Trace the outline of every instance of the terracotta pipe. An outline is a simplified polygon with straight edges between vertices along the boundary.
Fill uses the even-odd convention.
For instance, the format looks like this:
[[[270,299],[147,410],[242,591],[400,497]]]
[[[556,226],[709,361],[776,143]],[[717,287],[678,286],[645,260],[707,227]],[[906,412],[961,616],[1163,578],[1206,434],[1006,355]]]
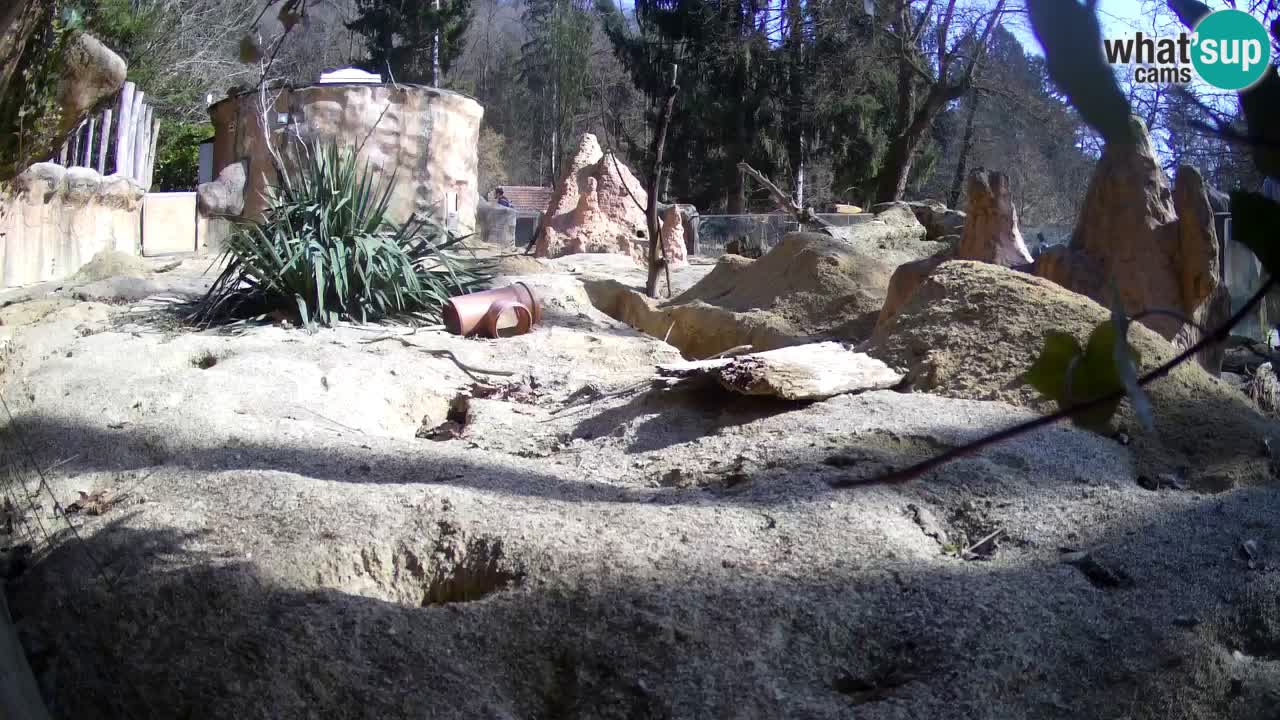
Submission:
[[[532,321],[532,314],[527,306],[521,303],[513,301],[497,301],[491,306],[481,322],[480,332],[488,338],[500,338],[521,335],[529,331]]]
[[[540,303],[537,296],[529,286],[521,281],[505,287],[450,298],[445,304],[442,315],[446,329],[453,334],[468,336],[485,331],[486,318],[495,304],[504,303],[514,303],[522,306],[525,312],[509,311],[508,316],[514,312],[518,321],[517,326],[524,325],[524,332],[541,321]],[[527,325],[522,321],[520,317],[527,317]],[[488,328],[495,328],[496,324],[490,323]],[[500,318],[495,315],[495,323]]]

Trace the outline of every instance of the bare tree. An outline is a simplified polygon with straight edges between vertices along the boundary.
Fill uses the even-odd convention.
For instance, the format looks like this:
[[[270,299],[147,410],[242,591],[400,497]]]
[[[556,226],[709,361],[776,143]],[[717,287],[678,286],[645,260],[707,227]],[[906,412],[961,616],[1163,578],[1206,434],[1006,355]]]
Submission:
[[[971,86],[974,73],[985,52],[988,40],[1005,9],[1007,0],[997,0],[993,9],[964,19],[958,14],[956,0],[947,0],[940,5],[929,0],[920,8],[911,0],[896,0],[891,13],[889,31],[896,44],[898,86],[895,115],[895,130],[881,171],[876,180],[875,199],[879,202],[901,199],[905,191],[914,160],[934,121],[948,105],[963,96]],[[931,43],[935,52],[931,67],[926,50]]]

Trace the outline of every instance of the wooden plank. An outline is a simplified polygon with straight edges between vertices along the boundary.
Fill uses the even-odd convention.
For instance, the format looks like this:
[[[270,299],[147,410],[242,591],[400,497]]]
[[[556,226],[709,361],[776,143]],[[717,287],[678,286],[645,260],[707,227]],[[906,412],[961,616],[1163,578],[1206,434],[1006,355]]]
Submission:
[[[156,151],[160,126],[159,119],[152,118],[150,137],[150,143],[147,158],[145,178],[146,182],[146,186],[149,190],[154,181],[154,170],[156,155]]]
[[[29,718],[33,720],[49,720],[50,717],[13,625],[6,601],[4,583],[0,580],[0,718]]]
[[[64,165],[68,167],[74,166],[78,162],[80,145],[80,134],[82,129],[82,125],[77,125],[68,138],[67,142],[68,158]]]
[[[890,388],[901,382],[903,376],[881,361],[863,353],[855,353],[835,341],[790,347],[734,358],[732,363],[717,372],[722,387],[747,395],[768,395],[793,400],[819,400],[847,393]]]
[[[131,121],[133,108],[133,102],[136,86],[131,82],[126,82],[121,90],[119,110],[117,120],[117,136],[115,173],[125,176],[131,176],[131,161],[130,136],[133,126]]]
[[[93,168],[93,146],[95,135],[97,117],[91,115],[87,122],[87,126],[81,164],[87,168]]]
[[[97,169],[100,175],[106,175],[106,163],[110,141],[113,115],[113,109],[107,108],[103,114],[103,120],[100,133],[100,143]]]
[[[145,148],[146,139],[145,135],[146,129],[144,125],[145,119],[145,93],[139,90],[135,95],[131,119],[132,129],[131,127],[130,151],[131,155],[129,176],[140,183],[141,175],[142,154]]]

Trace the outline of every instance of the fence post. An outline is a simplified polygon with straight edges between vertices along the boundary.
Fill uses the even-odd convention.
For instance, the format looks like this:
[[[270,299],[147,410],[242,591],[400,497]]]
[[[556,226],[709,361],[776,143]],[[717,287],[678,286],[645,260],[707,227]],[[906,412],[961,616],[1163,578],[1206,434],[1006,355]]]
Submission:
[[[91,115],[88,119],[84,142],[84,146],[82,156],[82,165],[87,168],[93,168],[93,145],[96,127],[96,116]]]
[[[149,191],[154,181],[154,170],[156,157],[156,153],[160,123],[159,119],[153,118],[151,122],[150,143],[147,159],[147,167],[145,176],[146,186]]]
[[[110,137],[113,112],[111,108],[107,108],[103,114],[103,121],[100,133],[100,145],[98,157],[97,171],[101,175],[105,175],[106,167],[106,162]]]
[[[130,154],[130,169],[129,176],[136,181],[140,181],[142,153],[145,142],[145,131],[143,124],[145,113],[145,93],[140,90],[135,93],[131,115],[130,140],[129,150]]]
[[[120,108],[117,120],[117,139],[115,172],[127,177],[131,175],[131,169],[130,134],[133,127],[131,122],[135,89],[135,85],[131,82],[126,82],[122,89],[120,97]]]

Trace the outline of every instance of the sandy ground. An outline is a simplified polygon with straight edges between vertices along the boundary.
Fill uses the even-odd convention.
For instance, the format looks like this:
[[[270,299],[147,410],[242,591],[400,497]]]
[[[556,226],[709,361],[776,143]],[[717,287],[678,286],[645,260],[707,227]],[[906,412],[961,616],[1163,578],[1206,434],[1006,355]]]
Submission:
[[[1280,577],[1274,570],[1280,495],[1267,483],[1214,494],[1139,487],[1130,449],[1105,437],[1062,426],[1017,439],[905,485],[830,489],[833,479],[870,476],[1031,415],[1009,404],[884,391],[804,405],[729,396],[716,390],[626,392],[677,352],[595,311],[567,257],[525,276],[547,300],[547,322],[530,335],[498,341],[466,340],[431,331],[373,343],[386,329],[295,330],[256,326],[238,334],[186,332],[165,321],[164,298],[200,287],[197,261],[144,280],[159,285],[146,300],[75,300],[75,288],[0,309],[4,396],[17,418],[4,435],[11,454],[23,442],[62,506],[102,490],[115,502],[100,515],[74,514],[77,541],[44,493],[14,530],[39,539],[33,567],[9,584],[12,608],[45,693],[61,717],[102,718],[1275,718],[1280,702]],[[513,374],[468,376],[442,350],[471,366]],[[999,537],[967,558],[957,553],[996,531]],[[36,520],[56,535],[45,543]]]

